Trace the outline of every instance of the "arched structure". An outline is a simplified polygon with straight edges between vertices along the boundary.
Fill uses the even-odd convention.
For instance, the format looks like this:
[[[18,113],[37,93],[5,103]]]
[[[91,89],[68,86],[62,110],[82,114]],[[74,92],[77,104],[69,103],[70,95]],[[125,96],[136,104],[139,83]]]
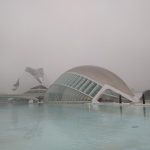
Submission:
[[[61,101],[82,102],[87,102],[92,101],[90,102],[96,103],[100,101],[119,102],[119,101],[126,102],[135,102],[136,100],[133,93],[132,92],[128,87],[123,80],[113,73],[103,68],[94,66],[80,66],[69,70],[60,76],[50,87],[46,95],[45,99],[49,101]]]

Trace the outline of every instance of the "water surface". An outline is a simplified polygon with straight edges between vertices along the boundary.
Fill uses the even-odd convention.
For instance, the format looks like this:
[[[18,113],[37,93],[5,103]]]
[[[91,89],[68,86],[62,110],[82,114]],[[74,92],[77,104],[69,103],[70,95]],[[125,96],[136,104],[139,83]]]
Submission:
[[[103,104],[105,105],[94,105],[94,106],[87,104],[47,104],[42,105],[34,104],[0,104],[0,150],[150,150],[150,106],[142,106],[124,105],[126,106]]]

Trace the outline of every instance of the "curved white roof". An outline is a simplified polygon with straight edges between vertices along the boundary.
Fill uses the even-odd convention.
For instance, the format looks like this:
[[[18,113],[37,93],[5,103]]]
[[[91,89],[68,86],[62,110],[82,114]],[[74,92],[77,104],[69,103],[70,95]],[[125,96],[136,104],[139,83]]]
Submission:
[[[102,85],[106,85],[105,84],[112,86],[114,88],[119,90],[132,97],[135,95],[132,92],[125,83],[122,79],[113,73],[112,72],[100,67],[94,66],[78,66],[80,67],[76,67],[69,70],[66,72],[73,72],[87,77]]]

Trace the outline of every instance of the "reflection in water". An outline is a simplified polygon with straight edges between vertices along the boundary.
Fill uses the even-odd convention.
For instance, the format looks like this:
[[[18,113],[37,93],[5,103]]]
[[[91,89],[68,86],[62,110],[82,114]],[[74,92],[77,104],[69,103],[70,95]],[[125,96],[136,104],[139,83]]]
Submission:
[[[147,107],[143,106],[143,114],[145,118],[146,116],[146,108]]]
[[[122,113],[123,113],[122,109],[122,105],[120,105],[119,109],[120,107],[120,114],[122,118]]]
[[[16,126],[17,128],[18,120],[18,113],[17,109],[11,109],[11,116],[12,122],[15,128]]]
[[[138,114],[141,116],[145,117],[143,118],[147,117],[147,114],[150,109],[145,108],[148,106],[143,106],[129,105],[125,105],[119,104],[121,105],[107,104],[92,104],[90,105],[89,106],[89,112],[92,109],[96,111],[106,112],[104,113],[109,114],[107,113],[112,114],[119,114],[122,118],[123,114],[124,116],[129,115],[129,116],[133,115],[131,116]]]
[[[0,150],[6,149],[9,150],[27,150],[25,149],[40,150],[42,149],[47,150],[51,149],[54,150],[71,150],[76,150],[74,149],[83,150],[83,149],[90,150],[92,149],[97,150],[111,150],[144,149],[150,149],[149,140],[150,130],[149,126],[150,122],[150,106],[143,106],[119,104],[98,104],[100,105],[92,104],[62,104],[64,105],[59,104],[35,105],[37,104],[21,105],[15,105],[17,104],[9,106],[0,106]],[[147,117],[145,122],[144,120],[143,117]]]

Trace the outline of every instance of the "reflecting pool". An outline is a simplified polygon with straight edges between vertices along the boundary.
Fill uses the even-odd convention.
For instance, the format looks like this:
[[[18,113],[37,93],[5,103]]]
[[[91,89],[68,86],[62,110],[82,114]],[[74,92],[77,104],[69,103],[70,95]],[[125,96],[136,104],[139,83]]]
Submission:
[[[85,104],[40,104],[42,105],[34,104],[0,104],[0,150],[150,150],[150,106],[146,106],[124,105],[123,106],[110,104],[95,105]]]

